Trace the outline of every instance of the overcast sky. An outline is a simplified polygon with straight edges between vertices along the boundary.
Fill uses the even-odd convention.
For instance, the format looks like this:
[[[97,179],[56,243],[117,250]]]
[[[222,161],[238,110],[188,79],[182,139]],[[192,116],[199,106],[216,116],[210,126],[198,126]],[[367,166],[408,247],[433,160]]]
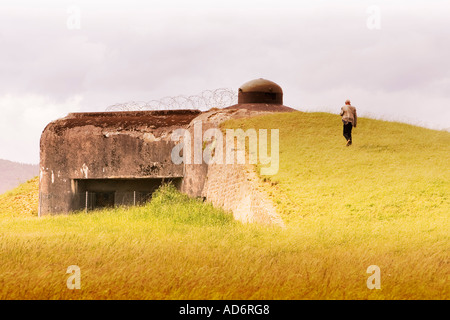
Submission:
[[[362,116],[407,122],[437,129],[450,129],[450,1],[360,1],[282,1],[230,1],[131,1],[2,1],[0,5],[0,158],[27,163],[39,163],[39,141],[42,130],[51,121],[73,112],[88,111],[104,111],[109,105],[131,101],[149,101],[167,96],[194,95],[207,89],[226,88],[237,90],[241,84],[256,78],[266,78],[279,84],[284,89],[284,104],[302,111],[322,111],[338,113],[345,99],[349,98]]]

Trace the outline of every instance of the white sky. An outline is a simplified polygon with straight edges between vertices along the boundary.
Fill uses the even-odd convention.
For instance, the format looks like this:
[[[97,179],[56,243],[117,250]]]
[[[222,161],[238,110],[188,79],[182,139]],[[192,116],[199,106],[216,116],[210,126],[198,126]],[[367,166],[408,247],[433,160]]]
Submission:
[[[169,96],[197,94],[207,89],[226,88],[237,90],[240,85],[250,80],[262,77],[278,83],[284,89],[284,104],[299,110],[337,112],[347,97],[363,116],[407,122],[432,128],[450,130],[450,1],[364,1],[360,0],[334,1],[255,1],[194,1],[0,1],[0,158],[27,163],[39,163],[39,136],[48,123],[71,112],[86,111],[103,111],[110,105],[130,101],[148,101]],[[75,16],[72,6],[79,10],[80,29],[68,28]],[[366,23],[378,18],[380,29],[369,29]],[[379,16],[369,9],[373,5],[380,9]]]

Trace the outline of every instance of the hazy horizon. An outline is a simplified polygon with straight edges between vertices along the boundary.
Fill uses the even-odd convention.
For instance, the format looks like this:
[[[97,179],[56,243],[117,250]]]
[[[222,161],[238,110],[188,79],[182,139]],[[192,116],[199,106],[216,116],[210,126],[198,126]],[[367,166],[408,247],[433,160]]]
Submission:
[[[241,84],[256,78],[266,78],[279,84],[284,90],[284,104],[301,111],[320,111],[337,113],[347,97],[357,108],[360,116],[403,122],[439,130],[450,130],[450,46],[448,42],[450,5],[444,1],[317,1],[190,1],[188,5],[182,1],[96,1],[3,1],[0,7],[0,36],[2,47],[0,54],[0,129],[0,159],[35,164],[39,162],[39,141],[41,132],[48,123],[71,112],[104,111],[113,104],[131,101],[148,101],[168,96],[195,95],[205,90],[228,88],[236,91]]]

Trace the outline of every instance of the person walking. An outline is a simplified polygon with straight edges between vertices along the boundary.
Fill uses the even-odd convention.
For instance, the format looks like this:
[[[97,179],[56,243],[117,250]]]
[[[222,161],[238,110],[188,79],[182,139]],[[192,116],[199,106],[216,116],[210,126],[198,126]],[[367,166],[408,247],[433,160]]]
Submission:
[[[346,100],[344,105],[341,109],[340,116],[342,117],[343,127],[343,134],[347,142],[346,146],[350,146],[352,143],[352,128],[357,126],[357,116],[356,109],[353,105],[352,107],[350,100]]]

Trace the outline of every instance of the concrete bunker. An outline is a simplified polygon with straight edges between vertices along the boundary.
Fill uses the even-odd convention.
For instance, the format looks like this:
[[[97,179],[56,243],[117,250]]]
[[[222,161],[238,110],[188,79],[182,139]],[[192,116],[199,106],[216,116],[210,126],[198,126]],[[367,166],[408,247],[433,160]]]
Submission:
[[[283,91],[279,85],[271,81],[264,79],[260,78],[260,79],[251,80],[241,85],[238,91],[238,104],[257,103],[266,103],[270,104],[283,105]]]
[[[174,164],[171,159],[171,152],[176,143],[170,140],[173,130],[187,126],[201,112],[197,110],[170,110],[166,111],[135,111],[80,113],[73,113],[61,119],[51,122],[45,129],[41,137],[40,168],[40,186],[39,215],[66,213],[86,208],[90,209],[97,208],[140,203],[146,200],[156,188],[164,182],[172,181],[179,189],[184,175],[184,168],[182,164]]]
[[[194,137],[195,123],[202,122],[202,134],[209,128],[219,128],[220,124],[229,119],[250,117],[267,113],[296,111],[291,108],[283,105],[283,91],[276,83],[263,79],[257,79],[244,83],[238,90],[238,103],[222,109],[211,106],[210,111],[191,110],[130,111],[70,113],[65,117],[49,123],[42,133],[40,145],[40,166],[39,215],[68,213],[73,211],[141,204],[147,201],[160,185],[170,181],[182,192],[192,197],[198,197],[226,210],[231,211],[236,219],[245,222],[255,222],[283,224],[267,195],[258,188],[258,178],[251,168],[245,165],[216,164],[174,163],[171,156],[172,152],[179,141],[172,141],[172,133],[179,129],[185,129]],[[194,140],[190,147],[194,151]]]

